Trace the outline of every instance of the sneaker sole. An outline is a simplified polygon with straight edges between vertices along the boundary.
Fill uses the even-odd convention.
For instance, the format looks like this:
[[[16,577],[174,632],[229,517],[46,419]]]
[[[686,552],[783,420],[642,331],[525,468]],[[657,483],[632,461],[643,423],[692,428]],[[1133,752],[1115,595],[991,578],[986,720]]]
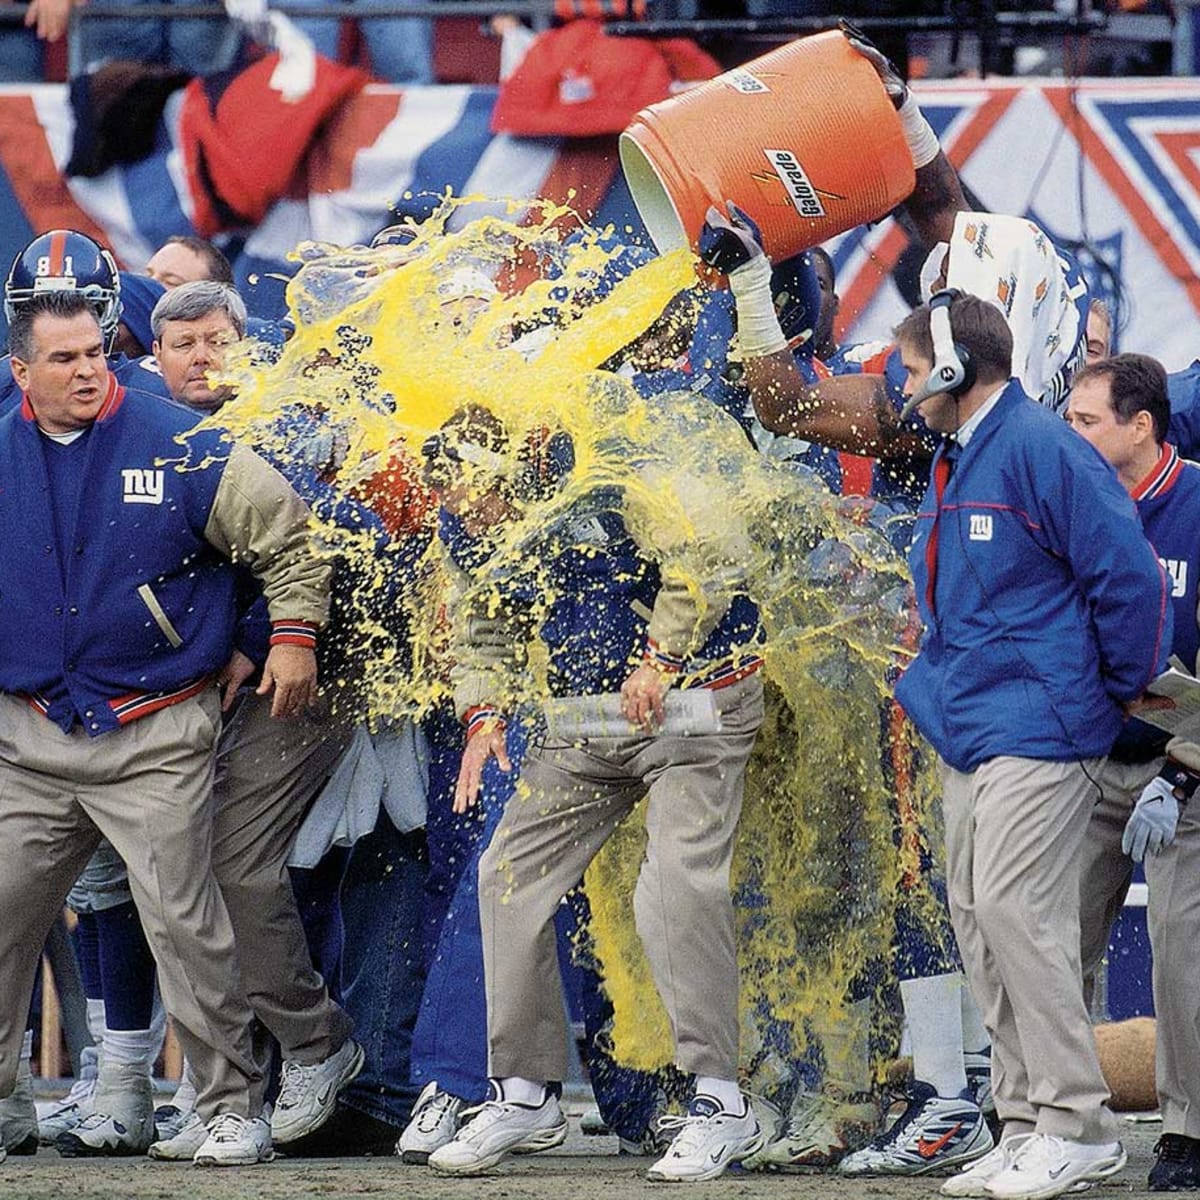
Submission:
[[[399,1160],[404,1164],[422,1166],[428,1165],[429,1158],[432,1151],[407,1150],[398,1151]]]
[[[732,1155],[720,1165],[715,1165],[700,1173],[684,1175],[673,1175],[655,1168],[648,1170],[645,1177],[648,1181],[658,1183],[681,1183],[704,1182],[717,1178],[730,1167],[741,1163],[759,1153],[766,1144],[766,1136],[760,1132],[750,1144]]]
[[[315,1118],[294,1127],[286,1125],[277,1131],[272,1121],[272,1142],[281,1145],[297,1141],[321,1128],[333,1114],[336,1108],[338,1098],[343,1090],[360,1074],[365,1064],[365,1053],[361,1045],[357,1044],[356,1054],[337,1078],[329,1092],[327,1103],[315,1114]]]
[[[54,1147],[61,1157],[68,1158],[144,1157],[149,1151],[149,1144],[143,1147],[127,1145],[95,1147],[79,1140],[75,1143],[56,1143]],[[63,1137],[74,1136],[68,1134]]]
[[[510,1154],[531,1154],[551,1149],[560,1145],[567,1139],[568,1127],[565,1119],[562,1124],[537,1133],[515,1146],[505,1148],[470,1163],[456,1164],[441,1164],[433,1162],[431,1155],[427,1164],[435,1173],[458,1176],[466,1176],[482,1174],[494,1167]]]
[[[263,1155],[252,1158],[248,1156],[235,1159],[218,1159],[212,1156],[198,1157],[192,1160],[196,1166],[207,1168],[246,1166],[271,1163],[276,1156],[273,1150],[269,1150]]]
[[[194,1147],[190,1153],[181,1153],[167,1152],[159,1148],[159,1144],[154,1142],[146,1152],[148,1157],[158,1161],[176,1162],[183,1161],[193,1161],[199,1146]]]
[[[1106,1165],[1094,1167],[1085,1174],[1075,1179],[1066,1188],[1052,1184],[1038,1191],[1023,1193],[1018,1200],[1049,1200],[1060,1195],[1089,1191],[1092,1185],[1116,1174],[1122,1170],[1127,1163],[1127,1155],[1123,1149],[1119,1159],[1109,1161]],[[994,1193],[988,1192],[987,1196],[991,1197]]]

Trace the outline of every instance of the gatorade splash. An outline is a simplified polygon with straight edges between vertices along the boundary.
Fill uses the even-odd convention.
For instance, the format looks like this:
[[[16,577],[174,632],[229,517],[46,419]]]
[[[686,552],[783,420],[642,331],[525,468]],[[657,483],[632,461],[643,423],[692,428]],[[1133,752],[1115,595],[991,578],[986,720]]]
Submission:
[[[679,321],[693,320],[694,265],[684,249],[651,261],[608,289],[598,287],[612,253],[594,229],[565,241],[562,209],[549,204],[465,223],[460,203],[448,200],[406,243],[372,250],[305,244],[287,297],[297,332],[273,363],[249,342],[221,375],[239,394],[218,419],[234,436],[319,478],[325,498],[314,505],[321,543],[353,581],[343,592],[340,673],[323,683],[334,708],[353,720],[420,715],[448,695],[446,631],[456,608],[420,481],[421,447],[464,405],[482,406],[509,434],[478,479],[480,488],[530,472],[529,447],[561,433],[570,438],[574,463],[551,487],[532,490],[501,529],[471,585],[471,599],[494,604],[514,575],[540,579],[539,536],[598,493],[616,497],[627,528],[666,578],[745,591],[760,606],[766,631],[767,716],[749,769],[733,881],[740,922],[744,1066],[747,1085],[770,1094],[794,1086],[797,1065],[838,1078],[865,1071],[868,1026],[880,1034],[885,1006],[873,1002],[891,949],[897,897],[935,914],[919,865],[933,792],[932,763],[923,759],[915,735],[888,701],[909,618],[906,570],[870,503],[833,497],[815,475],[762,459],[733,420],[704,398],[683,391],[644,398],[606,364],[669,310]],[[671,1060],[670,1034],[634,929],[630,901],[646,835],[639,812],[612,839],[587,874],[594,948],[615,1008],[612,1041],[619,1059],[654,1068]],[[545,650],[531,621],[526,669],[503,682],[499,704],[537,708],[549,699]]]

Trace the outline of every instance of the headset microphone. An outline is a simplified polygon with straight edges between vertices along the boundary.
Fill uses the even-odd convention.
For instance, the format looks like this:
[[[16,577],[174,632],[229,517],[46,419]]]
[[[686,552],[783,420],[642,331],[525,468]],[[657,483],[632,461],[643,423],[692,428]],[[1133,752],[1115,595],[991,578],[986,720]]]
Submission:
[[[954,339],[950,318],[950,308],[953,301],[963,295],[961,289],[951,288],[936,292],[928,302],[930,313],[930,330],[934,353],[933,363],[926,381],[905,404],[900,413],[900,420],[907,420],[926,399],[941,393],[960,398],[975,384],[976,370],[969,351]]]

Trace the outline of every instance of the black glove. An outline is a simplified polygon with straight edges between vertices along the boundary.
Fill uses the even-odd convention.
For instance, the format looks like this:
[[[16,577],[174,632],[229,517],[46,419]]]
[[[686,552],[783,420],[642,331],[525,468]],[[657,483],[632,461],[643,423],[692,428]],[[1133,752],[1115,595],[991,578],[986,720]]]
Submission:
[[[764,256],[760,231],[754,220],[731,201],[725,201],[730,214],[728,218],[712,205],[707,211],[699,242],[699,253],[702,260],[719,272],[726,275],[754,259]]]
[[[908,91],[905,81],[896,67],[874,44],[865,34],[849,21],[841,17],[837,25],[854,50],[869,61],[877,73],[895,108],[899,110],[907,98]]]

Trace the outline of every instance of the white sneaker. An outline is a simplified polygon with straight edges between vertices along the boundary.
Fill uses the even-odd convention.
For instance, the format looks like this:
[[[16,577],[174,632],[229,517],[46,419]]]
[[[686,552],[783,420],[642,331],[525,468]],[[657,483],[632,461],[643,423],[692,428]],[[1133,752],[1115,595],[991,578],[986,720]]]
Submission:
[[[678,1130],[666,1154],[647,1171],[647,1180],[664,1182],[693,1182],[716,1178],[730,1165],[746,1159],[761,1149],[766,1140],[749,1101],[743,1096],[744,1112],[740,1115],[726,1111],[719,1100],[707,1095],[697,1094],[690,1103],[686,1117],[661,1117],[660,1128]]]
[[[147,1150],[149,1157],[164,1161],[192,1161],[200,1149],[208,1139],[208,1129],[198,1113],[194,1111],[188,1114],[174,1134],[169,1137],[160,1136]]]
[[[439,1089],[435,1080],[424,1087],[418,1098],[409,1122],[397,1142],[396,1152],[405,1164],[426,1165],[431,1153],[453,1140],[460,1126],[460,1116],[466,1102],[459,1097]]]
[[[1120,1171],[1126,1163],[1126,1154],[1121,1143],[1085,1144],[1045,1134],[1034,1134],[1016,1152],[1008,1166],[985,1185],[985,1194],[998,1200],[1044,1200],[1074,1190],[1081,1184],[1085,1185],[1108,1177]]]
[[[104,1062],[93,1097],[91,1114],[73,1128],[60,1134],[53,1144],[62,1157],[144,1156],[154,1139],[152,1080],[144,1069],[126,1064]]]
[[[870,1099],[854,1099],[835,1092],[802,1093],[795,1098],[785,1129],[779,1138],[767,1146],[754,1160],[755,1167],[767,1166],[783,1171],[827,1168],[835,1165],[850,1153],[864,1146],[878,1131],[880,1124],[879,1106]]]
[[[56,1101],[36,1101],[39,1140],[42,1145],[52,1145],[60,1134],[73,1130],[93,1111],[92,1102],[97,1080],[93,1077],[77,1079],[65,1097]]]
[[[154,1114],[156,1141],[163,1142],[173,1139],[185,1126],[194,1112],[197,1098],[197,1093],[185,1062],[185,1070],[174,1095],[168,1104],[157,1107]]]
[[[505,1100],[501,1086],[495,1079],[489,1082],[490,1097],[481,1107],[461,1113],[467,1120],[450,1141],[429,1155],[428,1165],[439,1172],[455,1175],[475,1175],[487,1171],[509,1153],[533,1153],[559,1146],[567,1137],[567,1123],[555,1094],[547,1088],[540,1105],[532,1106]]]
[[[581,1134],[585,1136],[609,1136],[612,1132],[602,1116],[598,1107],[588,1108],[581,1116],[579,1124]]]
[[[193,1161],[200,1166],[243,1166],[272,1161],[274,1157],[269,1114],[264,1114],[250,1120],[229,1112],[216,1115],[208,1122],[206,1139],[195,1153]]]
[[[933,1087],[921,1081],[914,1081],[910,1088],[907,1108],[891,1128],[868,1145],[843,1158],[836,1168],[841,1175],[924,1175],[981,1158],[993,1148],[994,1142],[979,1106],[964,1096],[953,1098],[939,1097]]]
[[[985,1197],[989,1194],[984,1186],[1008,1168],[1016,1154],[1033,1134],[1021,1134],[1003,1140],[984,1156],[968,1164],[942,1184],[940,1191],[942,1195],[956,1197]]]
[[[321,1063],[304,1065],[291,1061],[283,1061],[281,1087],[270,1122],[272,1139],[282,1144],[295,1141],[313,1132],[326,1122],[334,1111],[339,1093],[363,1070],[364,1054],[361,1046],[352,1039],[347,1039],[340,1049]]]
[[[9,1153],[15,1155],[36,1155],[38,1144],[38,1128],[30,1064],[28,1059],[22,1058],[19,1062],[16,1082],[12,1093],[0,1101],[0,1145]]]

